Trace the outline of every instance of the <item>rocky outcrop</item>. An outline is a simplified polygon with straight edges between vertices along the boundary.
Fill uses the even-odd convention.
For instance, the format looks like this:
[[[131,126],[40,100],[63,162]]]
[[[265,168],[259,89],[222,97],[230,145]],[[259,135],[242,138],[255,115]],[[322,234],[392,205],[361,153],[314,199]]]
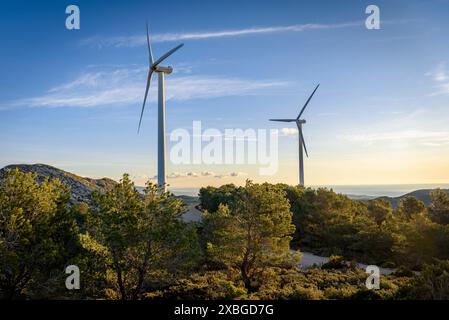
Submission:
[[[81,177],[76,175],[48,165],[42,164],[34,164],[32,165],[21,164],[17,165],[10,165],[0,169],[0,180],[4,177],[7,170],[16,168],[23,172],[35,172],[37,181],[40,183],[47,178],[52,179],[58,179],[63,183],[71,187],[71,204],[74,204],[82,202],[90,203],[90,194],[94,191],[103,192],[112,188],[117,183],[113,180],[108,178],[96,179]]]

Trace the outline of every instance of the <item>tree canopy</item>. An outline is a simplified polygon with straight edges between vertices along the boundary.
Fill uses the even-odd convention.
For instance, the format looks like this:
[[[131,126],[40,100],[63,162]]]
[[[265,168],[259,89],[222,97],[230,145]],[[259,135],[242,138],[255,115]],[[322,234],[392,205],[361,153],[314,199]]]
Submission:
[[[0,181],[0,299],[158,299],[162,298],[185,299],[448,299],[449,241],[449,196],[439,188],[431,192],[431,204],[427,208],[418,198],[405,197],[395,209],[384,199],[358,201],[324,188],[315,189],[277,184],[247,182],[245,186],[226,185],[201,189],[199,208],[204,210],[202,222],[187,223],[181,218],[187,208],[181,199],[149,182],[141,193],[126,174],[109,189],[94,192],[86,203],[70,203],[70,188],[59,180],[39,179],[32,173],[23,173],[16,169],[7,171]],[[380,290],[370,291],[364,287],[365,274],[353,261],[398,269],[392,275],[383,276]],[[331,257],[327,264],[306,270],[299,270],[300,249]],[[65,268],[69,265],[76,265],[81,273],[81,290],[66,290],[65,285]]]

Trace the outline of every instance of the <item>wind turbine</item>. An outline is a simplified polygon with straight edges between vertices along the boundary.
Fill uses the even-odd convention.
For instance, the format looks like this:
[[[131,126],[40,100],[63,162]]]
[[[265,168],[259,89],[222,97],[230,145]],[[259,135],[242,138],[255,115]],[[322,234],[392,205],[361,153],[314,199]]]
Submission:
[[[171,74],[173,70],[171,66],[165,67],[160,65],[163,61],[184,45],[181,44],[170,50],[155,61],[154,60],[149,36],[148,25],[146,25],[147,37],[147,43],[149,55],[149,68],[145,93],[139,122],[138,131],[139,133],[145,106],[151,81],[154,73],[157,73],[158,77],[158,176],[158,185],[163,188],[164,192],[166,190],[165,179],[166,146],[165,139],[165,95],[164,74]]]
[[[299,181],[300,185],[304,186],[304,168],[303,149],[303,147],[306,154],[307,158],[308,156],[307,150],[302,131],[302,125],[306,123],[306,120],[300,118],[311,99],[315,93],[319,86],[319,84],[318,84],[302,108],[299,114],[296,119],[269,119],[270,121],[285,122],[295,122],[298,128],[299,142]]]

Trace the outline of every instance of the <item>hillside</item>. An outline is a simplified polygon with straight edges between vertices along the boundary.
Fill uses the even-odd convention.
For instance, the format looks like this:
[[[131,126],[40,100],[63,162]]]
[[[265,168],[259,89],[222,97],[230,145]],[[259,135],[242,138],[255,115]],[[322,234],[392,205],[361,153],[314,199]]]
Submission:
[[[401,199],[411,196],[415,197],[419,200],[423,201],[426,206],[429,206],[431,202],[430,195],[430,191],[432,191],[432,189],[421,189],[396,197],[391,197],[385,196],[377,198],[379,199],[383,199],[389,202],[390,202],[393,207],[393,208],[397,208]],[[449,189],[441,189],[444,191],[449,194]]]
[[[10,165],[0,169],[0,179],[2,179],[8,169],[13,169],[17,168],[23,172],[33,172],[37,174],[37,181],[41,182],[46,178],[54,179],[56,178],[71,187],[71,203],[74,204],[81,202],[89,202],[89,195],[94,191],[104,191],[113,187],[117,183],[110,178],[95,179],[82,177],[45,164],[34,164],[30,165],[22,164],[17,165]]]

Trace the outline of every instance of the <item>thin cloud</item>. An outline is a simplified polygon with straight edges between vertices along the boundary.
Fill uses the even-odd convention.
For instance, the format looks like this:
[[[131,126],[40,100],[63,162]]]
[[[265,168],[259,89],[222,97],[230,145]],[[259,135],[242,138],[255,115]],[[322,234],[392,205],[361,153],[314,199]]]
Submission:
[[[336,112],[320,112],[322,113],[318,113],[317,116],[323,117],[336,116],[339,114]]]
[[[170,179],[185,178],[189,178],[193,177],[194,178],[199,176],[199,174],[195,172],[179,173],[181,172],[173,172],[169,174],[168,173],[167,178]]]
[[[208,31],[180,33],[169,33],[155,34],[151,36],[151,42],[157,42],[185,41],[192,40],[200,40],[229,37],[237,37],[249,35],[267,34],[293,32],[301,32],[309,30],[336,29],[363,25],[361,22],[346,22],[348,23],[328,24],[299,24],[284,26],[258,27],[254,27],[230,30]],[[81,43],[83,45],[95,46],[100,48],[105,47],[133,47],[146,45],[146,37],[144,34],[141,35],[105,37],[96,36],[84,39]]]
[[[216,173],[215,178],[219,178],[219,179],[228,177],[232,177],[247,176],[248,174],[244,172],[228,172],[230,173],[225,173],[217,174]]]
[[[445,63],[440,63],[434,70],[425,74],[426,76],[430,76],[434,81],[439,82],[449,80],[449,78],[447,74],[446,69]]]
[[[155,177],[151,178],[147,175],[143,174],[139,175],[133,175],[131,176],[131,180],[135,181],[138,180],[142,180],[144,181],[151,180],[155,179],[153,178]]]
[[[241,176],[245,176],[248,174],[244,172],[232,172],[228,174],[230,175],[228,176],[234,177]]]
[[[13,107],[21,106],[30,107],[93,107],[109,105],[123,105],[141,103],[143,98],[146,76],[146,68],[140,68],[128,69],[124,68],[110,71],[90,72],[85,73],[73,80],[50,89],[42,95],[34,97],[19,99],[3,105]],[[270,89],[276,89],[288,86],[288,82],[276,80],[259,80],[197,75],[173,75],[166,84],[167,99],[180,101],[198,99],[204,99],[231,96],[240,96],[258,94]],[[153,81],[149,96],[149,101],[157,101],[156,81]]]
[[[432,96],[445,95],[449,94],[449,82],[445,83],[442,83],[435,85],[436,89],[437,90],[433,92],[428,96]]]
[[[168,179],[173,179],[182,177],[186,177],[186,174],[181,173],[177,172],[173,172],[168,175],[167,176]]]
[[[187,177],[198,177],[198,174],[195,172],[189,172],[185,175],[187,175]]]
[[[433,131],[411,130],[405,130],[401,131],[398,131],[382,133],[362,134],[356,134],[342,135],[338,137],[345,140],[352,142],[356,142],[365,144],[370,145],[374,143],[383,142],[406,141],[413,141],[423,145],[432,146],[441,146],[449,144],[449,131]]]
[[[435,91],[429,94],[429,96],[433,96],[444,95],[449,94],[449,77],[448,72],[446,68],[446,64],[444,63],[440,63],[433,71],[429,72],[428,71],[425,75],[431,78],[434,83],[434,85]]]

